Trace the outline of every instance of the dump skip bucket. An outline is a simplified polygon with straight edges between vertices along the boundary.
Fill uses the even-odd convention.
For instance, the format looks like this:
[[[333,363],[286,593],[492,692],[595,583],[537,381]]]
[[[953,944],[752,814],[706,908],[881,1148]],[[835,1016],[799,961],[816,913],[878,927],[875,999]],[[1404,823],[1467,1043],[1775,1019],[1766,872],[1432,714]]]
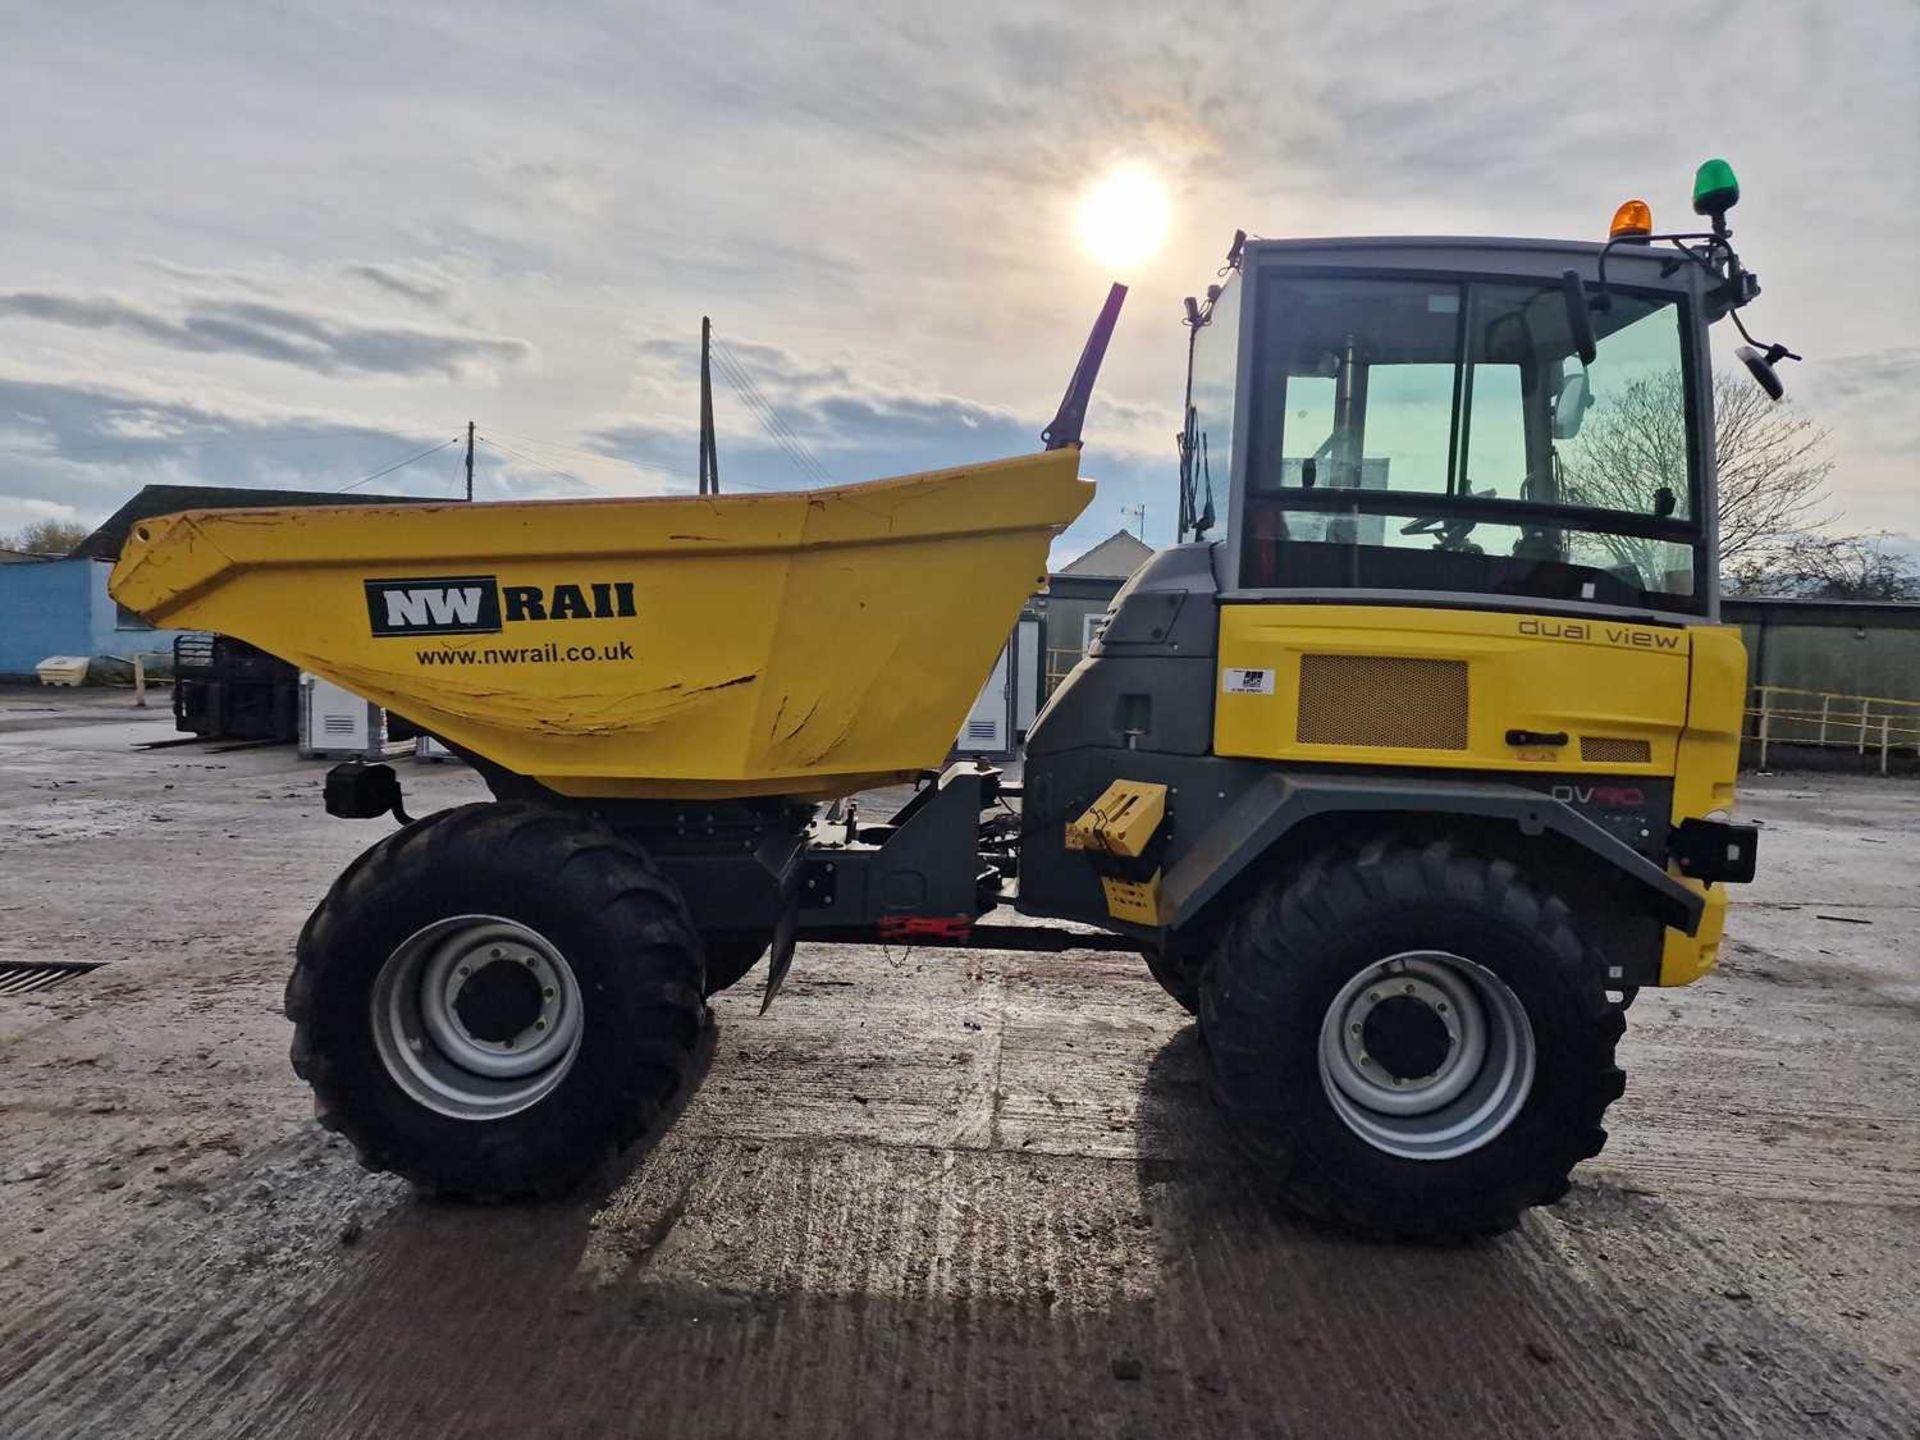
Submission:
[[[137,524],[109,583],[115,599],[159,625],[230,634],[384,705],[457,746],[566,795],[624,797],[787,795],[824,799],[939,764],[1027,597],[1043,579],[1050,540],[1090,502],[1094,487],[1079,480],[1077,447],[987,464],[813,492],[437,506],[415,505],[189,512]]]

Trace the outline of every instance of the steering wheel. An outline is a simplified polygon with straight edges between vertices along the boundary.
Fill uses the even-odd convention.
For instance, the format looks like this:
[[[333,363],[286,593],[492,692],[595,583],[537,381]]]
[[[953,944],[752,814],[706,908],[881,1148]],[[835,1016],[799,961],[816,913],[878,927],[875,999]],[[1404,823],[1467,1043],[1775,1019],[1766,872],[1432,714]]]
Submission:
[[[1451,543],[1462,542],[1478,523],[1472,519],[1434,516],[1416,518],[1400,528],[1401,535],[1436,535]],[[1498,492],[1494,486],[1483,490],[1466,492],[1473,498],[1494,498]]]

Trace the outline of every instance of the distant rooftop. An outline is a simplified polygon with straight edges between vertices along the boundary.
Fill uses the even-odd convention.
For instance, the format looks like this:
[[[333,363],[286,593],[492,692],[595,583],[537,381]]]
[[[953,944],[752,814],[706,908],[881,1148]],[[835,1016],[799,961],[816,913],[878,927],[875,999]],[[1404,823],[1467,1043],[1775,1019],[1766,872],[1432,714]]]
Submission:
[[[429,503],[418,497],[238,487],[153,484],[144,487],[71,552],[74,556],[117,561],[131,527],[140,521],[188,510],[240,508]]]
[[[1152,548],[1123,528],[1063,566],[1055,573],[1074,576],[1128,578],[1154,553]]]

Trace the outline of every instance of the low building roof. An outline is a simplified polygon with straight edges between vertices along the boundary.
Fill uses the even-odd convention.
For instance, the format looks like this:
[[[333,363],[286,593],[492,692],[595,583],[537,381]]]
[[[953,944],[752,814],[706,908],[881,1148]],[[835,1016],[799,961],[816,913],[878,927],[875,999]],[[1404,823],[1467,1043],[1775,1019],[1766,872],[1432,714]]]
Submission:
[[[1123,579],[1132,575],[1154,552],[1152,548],[1126,530],[1121,529],[1062,567],[1056,573],[1063,575],[1119,577]]]
[[[118,559],[130,529],[140,521],[188,510],[241,508],[430,503],[421,497],[219,486],[153,484],[145,486],[71,552],[74,556],[111,561]]]

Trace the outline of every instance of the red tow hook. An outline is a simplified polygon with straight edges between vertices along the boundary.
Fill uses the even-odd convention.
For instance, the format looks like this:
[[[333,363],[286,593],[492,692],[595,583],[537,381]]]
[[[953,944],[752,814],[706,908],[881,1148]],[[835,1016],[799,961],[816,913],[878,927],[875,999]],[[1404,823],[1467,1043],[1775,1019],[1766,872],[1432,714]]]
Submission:
[[[877,936],[884,941],[941,940],[963,942],[969,938],[974,924],[974,916],[959,915],[955,916],[902,916],[882,917],[876,923]]]

